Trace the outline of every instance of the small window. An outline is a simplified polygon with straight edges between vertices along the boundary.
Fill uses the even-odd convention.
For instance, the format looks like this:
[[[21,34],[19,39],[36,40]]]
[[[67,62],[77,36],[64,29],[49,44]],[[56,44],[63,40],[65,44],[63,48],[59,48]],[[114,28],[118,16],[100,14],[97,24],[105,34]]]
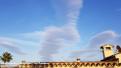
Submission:
[[[111,47],[106,47],[106,50],[111,50]]]

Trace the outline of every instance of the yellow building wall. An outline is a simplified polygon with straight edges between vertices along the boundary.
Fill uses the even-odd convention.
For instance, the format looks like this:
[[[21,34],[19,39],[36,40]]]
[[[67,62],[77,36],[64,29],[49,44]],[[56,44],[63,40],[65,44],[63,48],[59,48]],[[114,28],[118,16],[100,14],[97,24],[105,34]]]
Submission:
[[[66,63],[54,63],[43,65],[45,64],[39,64],[39,67],[37,67],[35,64],[35,67],[32,66],[32,64],[21,64],[19,67],[19,68],[121,68],[121,63],[113,62],[115,63],[111,62],[107,62],[101,63],[103,62],[93,63],[94,62],[88,63],[85,62],[81,63],[82,62],[78,63],[74,62],[72,63],[68,63],[64,62]],[[42,66],[43,66],[44,67],[42,67]]]
[[[83,64],[78,65],[74,64],[76,65],[72,64],[70,64],[66,65],[66,66],[62,64],[61,65],[55,64],[57,65],[53,65],[53,67],[49,66],[45,68],[121,68],[121,64],[117,63],[113,64],[112,62],[112,64],[108,63],[101,65],[103,64],[98,64],[98,66],[96,62],[94,65],[89,64],[87,65],[85,64],[81,65]]]
[[[69,66],[65,67],[46,67],[49,68],[121,68],[121,66],[116,66],[112,67],[112,66],[107,67],[105,66],[84,66],[72,67],[74,66],[70,67]]]
[[[54,67],[48,66],[48,67],[40,67],[40,68],[121,68],[121,65],[120,66],[117,66],[115,65],[115,66],[77,66],[77,67],[74,66],[54,66]],[[22,66],[18,68],[31,68],[31,67]],[[33,67],[32,67],[33,68]]]
[[[114,54],[113,51],[113,46],[111,44],[107,44],[100,47],[104,48],[102,49],[103,51],[104,58],[108,57]],[[109,49],[106,48],[111,48]]]
[[[104,53],[105,57],[109,57],[109,56],[113,55],[113,51],[109,50],[106,50]]]
[[[121,62],[121,53],[120,53],[116,55],[115,54],[116,58],[118,58],[120,64]]]

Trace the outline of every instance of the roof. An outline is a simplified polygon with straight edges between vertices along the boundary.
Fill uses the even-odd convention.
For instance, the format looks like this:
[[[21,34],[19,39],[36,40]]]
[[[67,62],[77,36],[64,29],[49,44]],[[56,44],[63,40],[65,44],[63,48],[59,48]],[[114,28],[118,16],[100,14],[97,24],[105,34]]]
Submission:
[[[108,57],[103,59],[104,60],[100,60],[103,61],[109,62],[112,61],[118,61],[118,59],[114,56],[116,55],[112,55]]]

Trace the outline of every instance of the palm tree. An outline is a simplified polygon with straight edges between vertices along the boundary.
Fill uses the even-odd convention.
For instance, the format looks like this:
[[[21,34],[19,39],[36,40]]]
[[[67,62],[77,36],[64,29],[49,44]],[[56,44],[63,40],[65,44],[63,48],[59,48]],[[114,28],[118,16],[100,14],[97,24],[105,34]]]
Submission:
[[[1,59],[4,63],[9,62],[13,59],[11,53],[5,52],[4,52],[1,57]]]

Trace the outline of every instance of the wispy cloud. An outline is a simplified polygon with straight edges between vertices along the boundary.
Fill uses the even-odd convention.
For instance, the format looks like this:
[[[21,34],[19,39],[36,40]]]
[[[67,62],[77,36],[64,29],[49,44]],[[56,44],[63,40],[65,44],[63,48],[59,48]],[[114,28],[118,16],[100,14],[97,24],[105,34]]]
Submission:
[[[119,43],[115,40],[120,37],[119,34],[116,33],[116,32],[109,30],[110,31],[105,31],[97,34],[91,38],[90,42],[89,46],[90,44],[90,47],[95,48],[99,48],[100,45],[108,43],[112,44],[115,43]]]
[[[90,53],[95,52],[100,50],[96,49],[95,50],[93,49],[82,49],[78,50],[72,51],[70,53],[74,54],[72,55],[78,57],[80,55],[88,53]],[[76,56],[77,54],[78,56]]]
[[[4,37],[0,37],[0,46],[6,48],[11,51],[17,54],[24,55],[26,54],[22,51],[21,50],[19,47],[18,40],[11,38]]]
[[[85,45],[88,45],[88,47],[82,50],[72,51],[72,56],[75,57],[79,57],[87,61],[92,60],[90,61],[94,60],[93,61],[101,60],[102,58],[102,54],[100,50],[100,46],[106,44],[112,44],[116,45],[119,44],[120,45],[121,44],[120,41],[121,37],[120,34],[117,33],[111,30],[106,30],[108,31],[105,31],[98,33],[90,38],[89,43]],[[91,58],[94,57],[95,57],[95,59]]]
[[[42,37],[42,31],[33,31],[35,32],[22,33],[18,35],[20,36],[25,40],[29,40],[27,41],[38,43],[39,41],[39,44]]]
[[[60,9],[64,9],[66,10],[61,10],[61,14],[65,17],[66,24],[65,22],[64,26],[60,27],[52,26],[46,27],[42,33],[43,33],[43,38],[42,42],[43,41],[41,45],[43,45],[40,51],[41,56],[42,54],[42,58],[44,61],[48,61],[52,60],[53,57],[51,56],[54,54],[58,53],[58,52],[60,49],[61,48],[67,45],[72,45],[69,43],[77,43],[80,39],[80,35],[76,27],[76,22],[78,18],[80,11],[81,6],[82,8],[82,0],[58,0],[58,3],[62,3],[60,4],[65,5],[61,8]],[[56,4],[56,7],[59,9],[59,7],[57,7],[62,5]],[[56,2],[57,4],[57,1]]]
[[[80,37],[78,32],[74,29],[68,28],[69,27],[64,28],[66,27],[63,28],[59,27],[61,28],[55,27],[48,27],[48,28],[44,30],[43,34],[42,38],[43,36],[43,40],[41,41],[43,41],[41,45],[43,45],[41,49],[40,54],[44,57],[41,59],[51,60],[49,59],[44,58],[47,56],[47,58],[50,57],[48,58],[52,58],[52,56],[50,56],[56,53],[58,53],[59,49],[65,46],[70,44],[71,45],[70,43],[73,43],[71,44],[79,42]]]
[[[85,60],[88,61],[90,60],[93,61],[91,60],[95,61],[103,59],[102,58],[101,54],[102,56],[102,54],[100,50],[100,46],[106,44],[110,44],[117,45],[117,44],[121,45],[120,41],[121,43],[120,39],[121,41],[121,35],[111,30],[106,30],[108,31],[105,31],[98,33],[90,38],[89,42],[90,43],[85,45],[89,45],[87,46],[89,47],[78,50],[74,50],[76,51],[71,50],[71,57],[79,57],[83,59],[81,60]],[[95,59],[91,58],[93,57],[97,58]]]

